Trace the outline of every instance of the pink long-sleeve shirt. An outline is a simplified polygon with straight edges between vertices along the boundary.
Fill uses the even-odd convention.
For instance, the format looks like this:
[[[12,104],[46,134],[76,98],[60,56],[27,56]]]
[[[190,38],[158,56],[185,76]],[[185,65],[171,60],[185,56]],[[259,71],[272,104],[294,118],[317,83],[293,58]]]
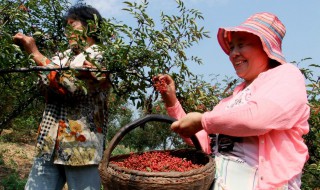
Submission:
[[[251,97],[247,104],[230,109],[225,109],[231,99],[244,88],[245,84],[243,83],[236,87],[232,96],[224,99],[209,112],[204,113],[202,117],[202,121],[203,130],[196,134],[204,151],[208,153],[211,151],[209,146],[210,140],[207,134],[224,134],[232,136],[242,137],[257,136],[259,140],[258,163],[259,182],[257,190],[271,190],[282,185],[301,172],[308,157],[308,150],[301,135],[307,134],[309,130],[309,126],[308,121],[310,113],[307,97],[304,78],[299,69],[294,65],[287,63],[262,73],[250,84],[251,92]],[[168,107],[167,110],[169,115],[178,119],[183,117],[186,114],[178,101],[173,107]]]

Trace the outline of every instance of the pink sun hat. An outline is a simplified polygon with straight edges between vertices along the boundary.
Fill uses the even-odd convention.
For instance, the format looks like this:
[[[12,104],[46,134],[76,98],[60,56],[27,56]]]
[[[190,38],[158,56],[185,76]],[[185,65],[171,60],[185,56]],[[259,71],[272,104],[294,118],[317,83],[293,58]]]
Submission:
[[[246,32],[251,33],[259,37],[262,43],[264,51],[265,51],[269,58],[277,61],[282,64],[286,63],[281,47],[283,38],[285,35],[286,31],[285,27],[279,19],[275,15],[265,12],[255,14],[250,17],[244,22],[238,26],[232,27],[219,28],[217,36],[219,44],[225,53],[229,55],[230,51],[229,43],[231,39],[230,32]]]

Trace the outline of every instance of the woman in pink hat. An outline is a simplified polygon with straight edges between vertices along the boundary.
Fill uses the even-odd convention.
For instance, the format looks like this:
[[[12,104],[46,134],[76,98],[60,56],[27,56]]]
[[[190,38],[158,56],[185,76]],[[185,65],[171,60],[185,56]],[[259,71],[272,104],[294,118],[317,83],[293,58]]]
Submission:
[[[285,34],[285,27],[275,15],[268,13],[258,13],[250,17],[239,26],[219,29],[217,35],[218,41],[223,50],[228,56],[238,76],[244,81],[237,86],[231,96],[224,99],[210,111],[203,113],[194,112],[186,114],[176,96],[174,80],[168,75],[157,75],[154,80],[161,80],[166,82],[166,90],[160,91],[169,115],[179,119],[171,125],[172,130],[178,133],[188,141],[188,137],[196,134],[204,151],[214,155],[216,163],[215,183],[212,188],[216,190],[226,189],[231,190],[242,190],[257,189],[262,190],[285,189],[300,189],[302,169],[308,158],[308,149],[302,137],[309,132],[308,119],[310,115],[304,78],[299,69],[295,66],[286,62],[281,49],[282,40]],[[214,136],[214,146],[210,148],[210,136]],[[227,140],[228,144],[222,144]]]

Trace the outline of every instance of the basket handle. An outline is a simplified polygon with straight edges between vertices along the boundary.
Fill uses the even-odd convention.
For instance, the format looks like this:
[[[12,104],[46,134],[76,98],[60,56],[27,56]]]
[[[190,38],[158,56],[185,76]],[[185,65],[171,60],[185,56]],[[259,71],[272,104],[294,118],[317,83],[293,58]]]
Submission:
[[[105,151],[102,162],[102,165],[106,164],[105,165],[107,169],[108,166],[110,157],[112,152],[124,136],[126,134],[130,131],[138,127],[139,126],[151,121],[156,121],[169,123],[170,124],[177,120],[176,119],[165,115],[155,114],[150,114],[136,120],[128,124],[121,128],[120,129],[115,135],[110,142],[109,145]],[[194,145],[197,150],[201,150],[201,147],[199,142],[195,135],[191,136],[193,137],[190,137]]]

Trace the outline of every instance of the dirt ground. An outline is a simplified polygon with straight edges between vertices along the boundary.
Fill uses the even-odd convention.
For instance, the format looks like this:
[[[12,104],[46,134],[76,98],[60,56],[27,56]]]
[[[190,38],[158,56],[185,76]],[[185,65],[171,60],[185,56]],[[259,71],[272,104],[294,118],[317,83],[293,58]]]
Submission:
[[[19,142],[12,143],[14,142],[4,142],[0,141],[0,181],[9,175],[15,172],[19,175],[20,179],[27,179],[28,176],[33,163],[34,156],[35,152],[36,138],[36,132],[30,132],[30,134],[26,135],[21,139],[15,139]],[[4,130],[0,135],[0,137],[4,135],[14,135],[11,130]],[[5,189],[0,183],[0,190]],[[68,190],[67,185],[62,190]]]
[[[14,143],[10,142],[0,141],[0,176],[0,180],[15,172],[19,175],[20,179],[25,179],[27,178],[33,163],[33,159],[35,151],[35,147],[36,133],[33,132],[28,135],[26,135],[21,139]],[[3,130],[0,137],[4,137],[4,135],[14,135],[12,130]],[[0,185],[0,190],[5,188]]]
[[[4,162],[4,165],[0,165],[0,179],[3,178],[9,174],[13,173],[14,171],[18,171],[19,177],[22,178],[27,178],[28,175],[31,167],[34,154],[35,147],[34,144],[16,143],[0,143],[0,153],[2,153]]]

